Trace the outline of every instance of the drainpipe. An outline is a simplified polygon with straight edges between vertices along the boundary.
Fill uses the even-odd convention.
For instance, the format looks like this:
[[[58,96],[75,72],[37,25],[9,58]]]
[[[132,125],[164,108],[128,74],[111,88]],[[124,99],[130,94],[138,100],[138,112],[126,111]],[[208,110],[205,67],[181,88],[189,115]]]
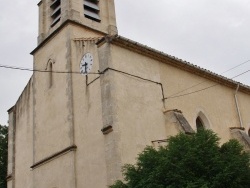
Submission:
[[[242,120],[239,108],[238,100],[237,96],[240,84],[238,82],[237,88],[235,92],[235,101],[237,110],[240,123],[240,126],[242,129],[243,125]]]

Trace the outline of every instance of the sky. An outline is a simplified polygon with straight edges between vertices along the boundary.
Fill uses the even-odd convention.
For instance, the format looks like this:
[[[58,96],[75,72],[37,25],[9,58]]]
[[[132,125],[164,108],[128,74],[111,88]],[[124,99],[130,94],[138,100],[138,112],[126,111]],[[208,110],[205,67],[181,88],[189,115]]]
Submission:
[[[250,0],[142,0],[115,0],[118,31],[120,35],[143,44],[201,67],[230,78],[250,70]],[[29,54],[37,46],[38,24],[38,9],[37,4],[40,0],[0,0],[0,65],[4,65],[29,68],[32,68],[33,62],[33,57]],[[7,110],[11,108],[15,103],[32,75],[32,72],[0,68],[0,124],[7,125],[8,117]],[[250,72],[248,72],[238,77],[234,80],[250,86]],[[242,65],[224,74],[221,74],[231,68]]]

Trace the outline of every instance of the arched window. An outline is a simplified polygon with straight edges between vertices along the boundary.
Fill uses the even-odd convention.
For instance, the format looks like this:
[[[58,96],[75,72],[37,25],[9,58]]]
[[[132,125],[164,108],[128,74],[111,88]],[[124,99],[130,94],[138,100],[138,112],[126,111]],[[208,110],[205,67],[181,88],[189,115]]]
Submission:
[[[196,118],[194,124],[195,122],[196,130],[201,129],[210,129],[211,127],[211,126],[210,122],[205,114],[201,111],[200,110],[197,114]]]
[[[204,129],[204,127],[205,129],[204,124],[201,118],[198,116],[196,120],[196,126],[197,130],[202,129]]]
[[[50,62],[48,66],[48,68],[49,74],[48,72],[49,76],[49,88],[51,88],[53,83],[53,77],[52,70],[53,72],[52,66],[52,62]]]
[[[53,64],[56,62],[54,60],[50,59],[49,59],[47,63],[46,68],[45,70],[49,72],[47,72],[48,74],[47,73],[48,77],[47,79],[48,81],[47,80],[48,86],[48,88],[51,88],[53,84]]]

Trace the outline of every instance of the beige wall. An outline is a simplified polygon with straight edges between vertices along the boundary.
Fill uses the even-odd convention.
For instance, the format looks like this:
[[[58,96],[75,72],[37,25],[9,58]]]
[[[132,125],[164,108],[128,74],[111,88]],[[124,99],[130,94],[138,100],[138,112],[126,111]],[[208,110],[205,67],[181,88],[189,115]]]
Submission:
[[[102,115],[100,85],[100,81],[99,79],[88,86],[86,86],[86,76],[78,74],[72,74],[72,80],[74,115],[74,124],[75,142],[78,147],[76,154],[76,165],[77,183],[77,187],[105,187],[107,180],[106,174],[105,149],[104,145],[105,139],[101,132],[102,126]],[[90,39],[85,41],[82,40],[72,41],[72,70],[76,72],[80,72],[80,62],[85,53],[92,53],[94,57],[94,63],[91,72],[97,72],[99,69],[99,60],[97,48],[95,43],[101,35],[92,34],[86,30],[77,27],[72,30],[72,38],[80,38],[86,35],[92,35],[94,39]],[[100,75],[88,75],[88,84]]]
[[[112,74],[115,81],[116,94],[115,98],[117,106],[115,110],[117,114],[117,121],[114,128],[120,131],[120,139],[119,148],[121,152],[122,163],[131,163],[135,162],[135,158],[140,151],[147,145],[152,145],[151,141],[155,140],[164,139],[173,134],[177,134],[177,129],[168,125],[164,119],[162,98],[160,86],[156,84],[119,73],[116,72]],[[219,84],[209,89],[186,96],[176,98],[172,98],[165,100],[165,110],[177,109],[181,110],[193,129],[196,130],[195,120],[200,112],[205,116],[207,122],[207,126],[217,133],[221,139],[222,144],[232,138],[229,127],[240,127],[234,97],[236,88],[234,89]],[[191,73],[171,66],[166,63],[162,63],[142,55],[120,47],[112,45],[112,63],[114,68],[143,78],[162,83],[163,85],[165,97],[166,97],[200,82],[206,81],[198,86],[185,92],[190,92],[202,89],[208,87],[217,83],[195,75]],[[240,110],[245,127],[250,120],[249,112],[250,110],[250,96],[239,91],[238,95]]]
[[[57,35],[36,53],[34,55],[34,69],[45,70],[48,60],[54,61],[52,70],[56,71],[75,72],[72,74],[52,74],[53,82],[52,87],[49,87],[49,73],[35,73],[34,76],[34,136],[34,153],[35,163],[64,149],[72,145],[77,145],[77,151],[72,153],[66,154],[62,157],[58,157],[47,164],[39,166],[33,170],[34,178],[34,183],[38,187],[80,187],[103,187],[103,185],[107,185],[105,153],[105,138],[101,132],[102,126],[102,113],[100,85],[100,79],[89,86],[86,86],[86,77],[79,74],[79,67],[81,59],[85,53],[90,52],[94,55],[95,62],[92,71],[96,73],[99,69],[98,51],[95,42],[99,39],[100,35],[78,26],[68,25]],[[79,39],[75,41],[74,39],[84,37],[88,37],[94,38],[84,42]],[[100,75],[89,75],[88,82],[92,81]],[[58,174],[54,180],[47,172],[53,172],[53,174]],[[62,168],[65,164],[67,169],[67,174],[65,174]],[[43,181],[40,177],[43,176]],[[98,181],[95,180],[98,176]]]
[[[75,187],[75,181],[74,176],[75,178],[74,169],[74,153],[70,152],[69,152],[53,160],[34,169],[33,170],[33,176],[34,188],[68,188]]]
[[[60,151],[69,146],[72,145],[72,116],[71,95],[70,74],[52,74],[52,87],[49,86],[49,81],[50,73],[43,73],[35,72],[33,78],[34,76],[34,130],[35,128],[34,137],[34,158],[36,163],[46,157],[51,155],[56,152]],[[53,42],[49,41],[46,45],[46,47],[42,47],[34,56],[34,68],[40,70],[46,70],[47,64],[50,59],[54,62],[52,70],[55,71],[63,71],[67,72],[70,71],[70,62],[68,62],[69,50],[71,48],[67,48],[70,44],[67,39],[70,38],[66,28],[52,39],[58,42]]]
[[[9,123],[15,137],[13,141],[14,141],[14,150],[9,146],[9,151],[11,150],[14,151],[14,159],[11,151],[9,154],[9,162],[12,161],[11,165],[8,166],[8,174],[12,173],[12,179],[8,183],[8,187],[10,187],[14,184],[17,187],[23,187],[32,188],[32,173],[30,167],[33,162],[33,144],[32,140],[33,136],[33,125],[32,127],[33,119],[33,87],[33,82],[32,78],[27,85],[23,93],[19,98],[17,103],[13,109],[11,113],[11,120]],[[12,137],[8,138],[12,140]],[[13,143],[11,141],[11,146]]]

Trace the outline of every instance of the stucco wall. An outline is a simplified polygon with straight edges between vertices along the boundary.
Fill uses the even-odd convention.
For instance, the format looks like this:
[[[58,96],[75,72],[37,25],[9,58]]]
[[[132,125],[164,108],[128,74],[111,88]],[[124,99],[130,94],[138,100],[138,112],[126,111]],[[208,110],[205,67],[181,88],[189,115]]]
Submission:
[[[49,70],[50,62],[52,65],[52,69],[53,73],[47,72],[43,73],[39,72],[34,72],[34,120],[33,124],[34,128],[34,164],[35,164],[73,145],[74,145],[73,111],[72,100],[71,63],[70,54],[71,54],[70,31],[66,28],[59,33],[53,39],[49,41],[34,54],[34,68],[40,70]],[[70,151],[73,153],[67,153],[62,156],[61,155],[33,169],[34,183],[37,187],[75,187],[75,174],[74,151]],[[67,73],[54,73],[58,71]],[[52,177],[51,174],[55,174]]]
[[[75,187],[74,170],[74,161],[72,160],[74,157],[74,153],[70,152],[69,152],[47,163],[42,165],[37,168],[33,169],[33,175],[34,187],[37,188],[48,188],[68,188]]]
[[[92,187],[101,188],[107,185],[105,153],[105,138],[101,132],[102,126],[102,111],[101,98],[100,79],[99,79],[87,86],[86,84],[91,82],[96,79],[100,75],[88,75],[88,79],[86,76],[78,74],[72,74],[73,103],[74,111],[74,124],[75,142],[78,148],[76,154],[76,169],[77,187]],[[72,40],[72,70],[75,72],[80,72],[80,62],[85,53],[89,53],[93,54],[94,63],[91,72],[98,72],[99,68],[99,60],[97,48],[95,43],[100,35],[78,27],[74,27],[72,31],[72,39],[79,38],[90,35],[92,37],[88,39],[76,40],[77,41]]]
[[[121,133],[120,145],[119,145],[122,157],[122,163],[133,163],[138,152],[142,150],[147,145],[152,145],[151,141],[166,138],[174,133],[177,134],[177,130],[166,125],[164,118],[163,109],[167,110],[176,109],[181,110],[193,129],[196,130],[195,120],[200,112],[204,115],[207,121],[206,126],[216,132],[221,138],[222,143],[227,141],[232,138],[229,127],[240,127],[234,98],[235,90],[220,84],[203,91],[180,97],[165,99],[165,107],[163,107],[161,89],[159,85],[116,72],[112,75],[115,82],[116,94],[115,98],[117,105],[116,111],[118,119],[115,125]],[[182,90],[201,82],[203,83],[181,94],[195,91],[217,84],[217,83],[201,77],[189,72],[181,70],[169,65],[165,62],[161,62],[115,45],[112,45],[112,63],[115,69],[122,71],[150,80],[163,84],[165,98]],[[250,96],[239,91],[238,96],[240,109],[245,127],[250,120],[249,112],[250,110]]]
[[[35,72],[34,75],[34,142],[34,162],[37,162],[42,159],[64,149],[72,144],[72,118],[71,95],[71,89],[70,80],[71,74],[65,73],[60,74],[52,73],[52,87],[49,86],[49,81],[50,74],[49,72],[45,73]],[[70,66],[67,60],[70,48],[67,48],[68,43],[67,41],[68,37],[67,28],[54,37],[54,42],[50,41],[36,53],[34,55],[34,68],[40,70],[48,70],[48,63],[51,59],[54,62],[52,66],[52,71],[63,71],[67,72],[70,71]]]
[[[14,170],[14,175],[13,173],[14,180],[14,184],[18,186],[15,187],[25,187],[29,188],[33,187],[32,182],[32,172],[30,168],[33,162],[33,125],[32,127],[33,119],[33,87],[32,89],[33,83],[33,79],[31,79],[25,88],[22,94],[19,98],[15,106],[15,115],[16,113],[15,120],[15,147]]]

